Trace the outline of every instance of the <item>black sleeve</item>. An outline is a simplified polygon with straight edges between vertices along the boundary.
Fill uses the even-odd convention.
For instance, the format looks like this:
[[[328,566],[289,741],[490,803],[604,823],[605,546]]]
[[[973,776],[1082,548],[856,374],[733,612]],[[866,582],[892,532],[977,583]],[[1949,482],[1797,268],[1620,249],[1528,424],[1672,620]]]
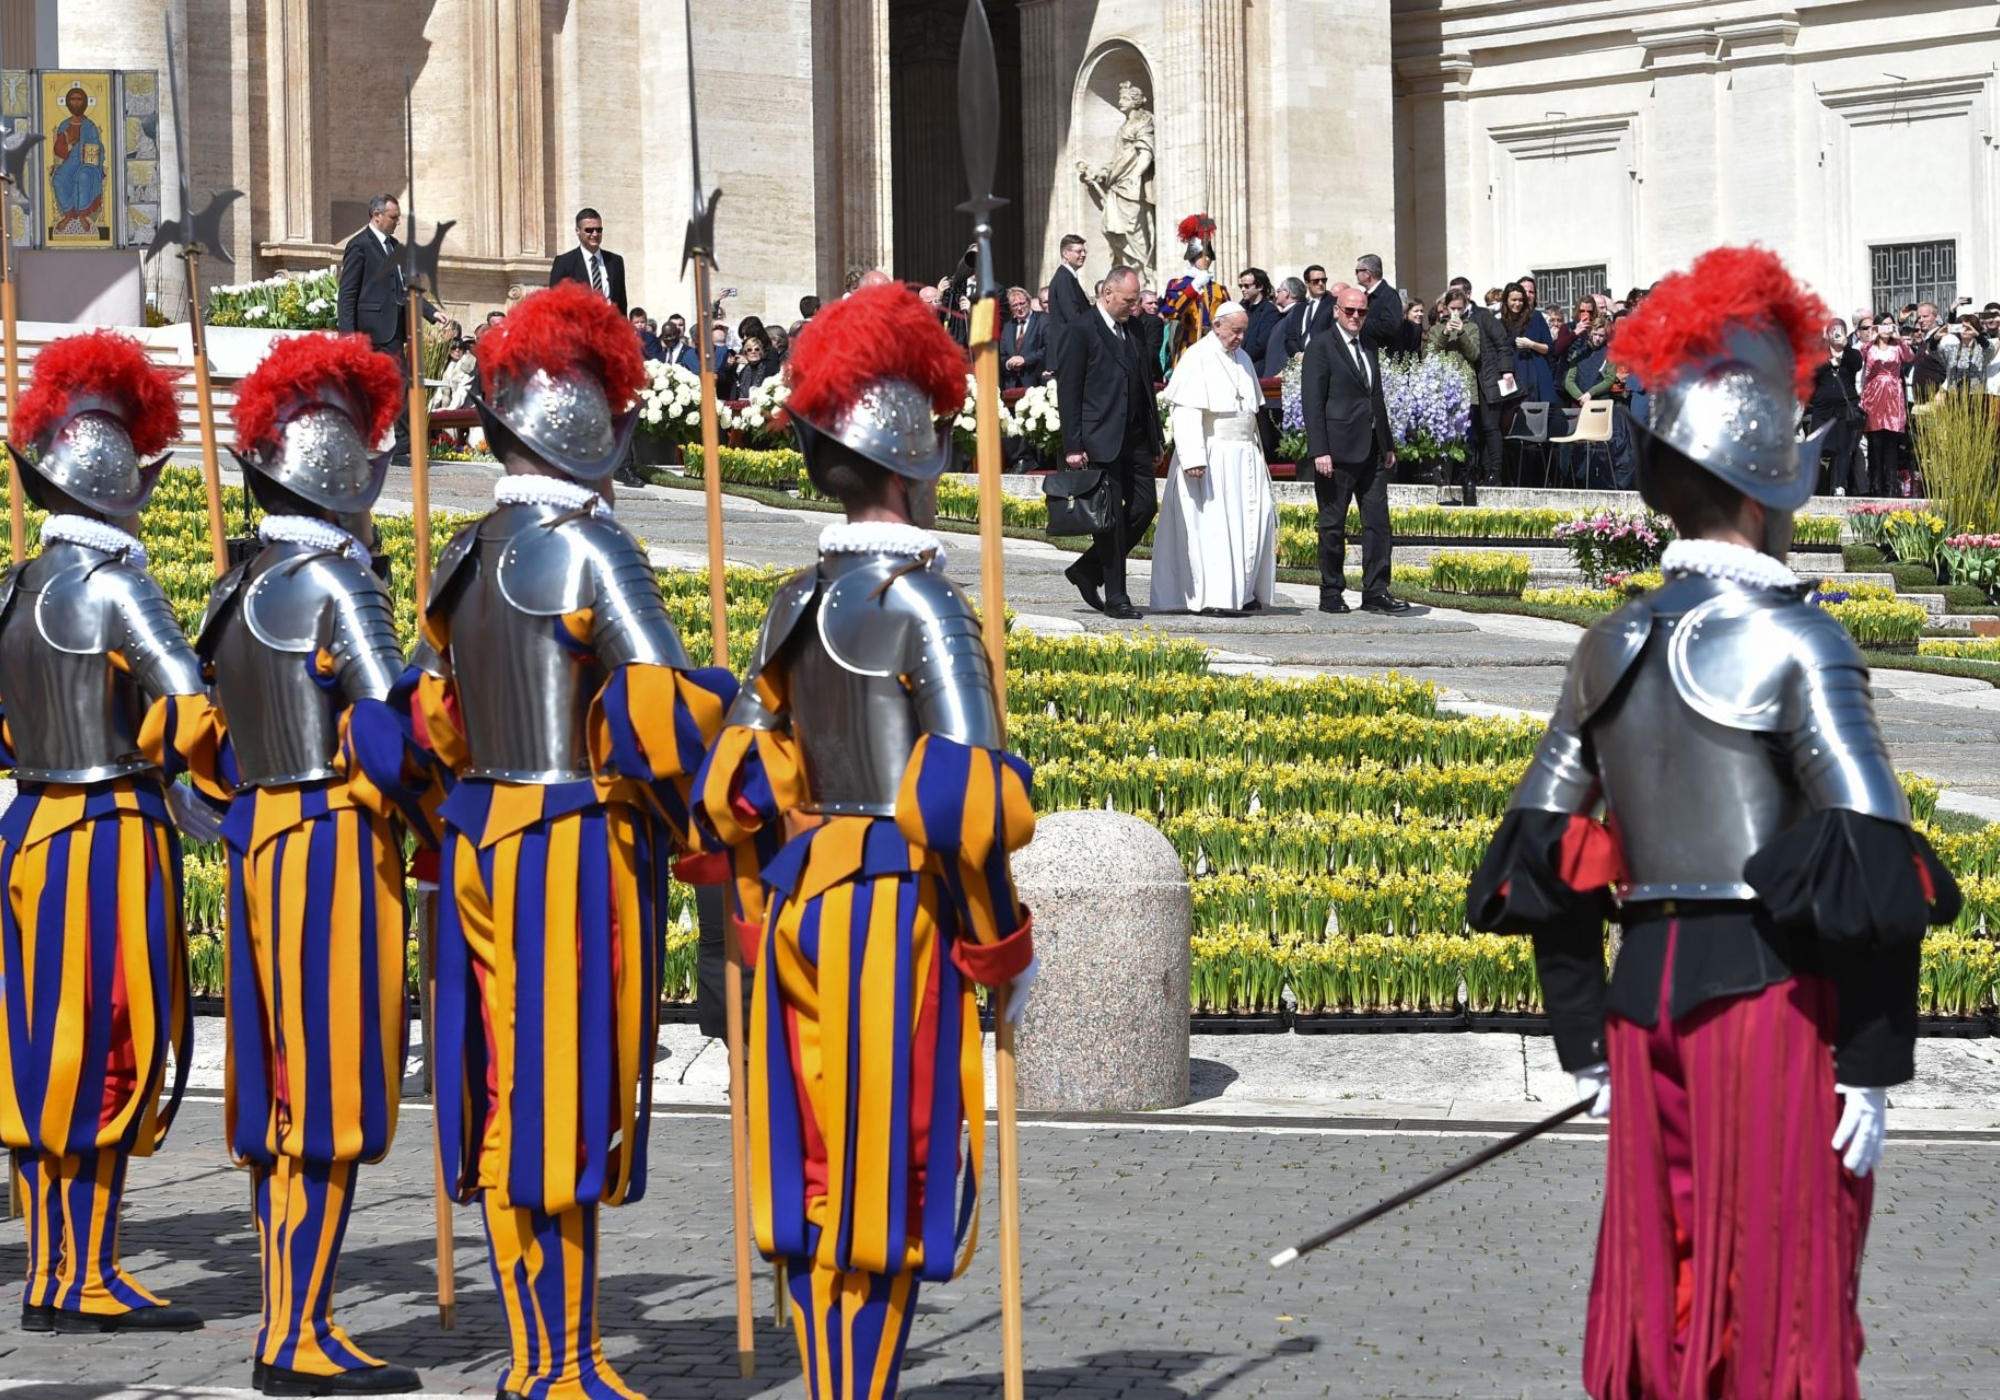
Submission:
[[[1603,1031],[1607,985],[1604,962],[1604,929],[1613,904],[1609,888],[1577,891],[1562,878],[1557,865],[1571,822],[1590,819],[1574,813],[1517,808],[1507,813],[1468,885],[1466,922],[1477,931],[1531,935],[1537,972],[1559,1059],[1565,1070],[1579,1070],[1604,1061]]]
[[[1402,320],[1400,296],[1384,282],[1369,293],[1367,310],[1360,335],[1363,340],[1381,350],[1388,350],[1395,341],[1399,324]]]
[[[565,279],[562,269],[564,259],[568,254],[560,255],[552,262],[546,286],[553,287]]]
[[[1056,376],[1058,406],[1064,454],[1086,452],[1083,442],[1083,405],[1090,330],[1084,322],[1076,322],[1068,326],[1060,339]]]
[[[365,268],[365,255],[357,239],[348,244],[343,254],[337,299],[337,327],[342,334],[354,333],[357,329],[358,302]]]
[[[1821,953],[1821,970],[1838,988],[1839,1015],[1835,1046],[1835,1071],[1839,1083],[1853,1087],[1888,1087],[1909,1081],[1915,1074],[1914,1051],[1917,1029],[1921,958],[1921,944],[1907,943],[1887,949],[1842,948]]]
[[[1330,455],[1325,416],[1326,402],[1329,390],[1330,359],[1325,349],[1326,341],[1324,336],[1307,347],[1303,366],[1301,383],[1302,407],[1308,442],[1308,455],[1311,460]]]

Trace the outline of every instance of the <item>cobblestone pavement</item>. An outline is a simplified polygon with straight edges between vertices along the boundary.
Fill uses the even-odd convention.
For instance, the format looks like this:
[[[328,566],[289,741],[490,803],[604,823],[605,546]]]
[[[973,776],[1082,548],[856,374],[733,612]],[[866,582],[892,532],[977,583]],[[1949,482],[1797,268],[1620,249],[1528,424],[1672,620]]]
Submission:
[[[1601,1137],[1545,1140],[1279,1274],[1263,1261],[1272,1250],[1478,1147],[1478,1136],[1397,1131],[1316,1133],[1289,1126],[1161,1127],[1023,1125],[1028,1394],[1070,1400],[1204,1400],[1208,1397],[1550,1397],[1574,1394],[1601,1169]],[[27,1385],[0,1393],[58,1400],[107,1400],[133,1387],[246,1387],[258,1294],[245,1179],[219,1153],[219,1106],[191,1102],[164,1153],[134,1166],[124,1234],[127,1261],[146,1283],[206,1312],[206,1332],[144,1341],[27,1336],[14,1329],[10,1281],[0,1322],[0,1378]],[[726,1199],[726,1122],[711,1113],[657,1119],[648,1199],[604,1216],[603,1314],[607,1348],[627,1379],[656,1400],[800,1395],[791,1337],[760,1319],[758,1379],[735,1378]],[[1992,1396],[1999,1349],[1990,1270],[2000,1212],[2000,1137],[1893,1139],[1884,1165],[1863,1296],[1872,1346],[1862,1374],[1869,1396]],[[505,1345],[474,1213],[457,1212],[459,1329],[440,1333],[430,1304],[432,1203],[427,1113],[411,1112],[389,1161],[364,1172],[342,1268],[341,1319],[376,1355],[419,1366],[434,1392],[490,1394]],[[988,1214],[979,1257],[963,1280],[925,1290],[909,1354],[905,1400],[999,1394],[995,1225]],[[0,1234],[0,1277],[19,1278],[24,1258],[17,1226]]]

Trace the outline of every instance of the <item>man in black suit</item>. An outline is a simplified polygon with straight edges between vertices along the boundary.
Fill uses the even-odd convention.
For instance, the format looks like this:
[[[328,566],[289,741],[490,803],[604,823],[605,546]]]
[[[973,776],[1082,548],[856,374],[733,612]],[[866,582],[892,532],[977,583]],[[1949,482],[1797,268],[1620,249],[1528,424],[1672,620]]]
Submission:
[[[1356,283],[1367,294],[1368,306],[1361,333],[1364,340],[1377,351],[1387,350],[1396,340],[1404,321],[1406,309],[1398,292],[1383,279],[1382,259],[1376,254],[1363,254],[1356,258],[1355,273]]]
[[[1126,583],[1127,556],[1144,534],[1158,509],[1154,467],[1162,449],[1163,435],[1150,374],[1142,363],[1143,349],[1128,326],[1139,302],[1139,272],[1120,266],[1107,275],[1092,314],[1066,328],[1058,354],[1057,386],[1066,466],[1071,469],[1091,467],[1104,472],[1111,485],[1112,523],[1065,573],[1089,605],[1118,620],[1137,620],[1141,615],[1131,602]]]
[[[603,250],[604,225],[601,215],[593,208],[586,207],[577,214],[575,222],[579,245],[554,259],[547,284],[552,287],[563,281],[574,281],[590,287],[613,303],[623,315],[628,312],[628,304],[623,260],[620,255]]]
[[[1068,234],[1061,239],[1059,247],[1059,266],[1051,277],[1045,309],[1049,318],[1048,351],[1051,364],[1060,361],[1062,332],[1070,325],[1084,321],[1093,311],[1094,293],[1082,283],[1082,271],[1088,252],[1087,241],[1078,235]]]
[[[1001,330],[1000,353],[1003,389],[1025,389],[1041,382],[1047,357],[1047,315],[1033,310],[1027,290],[1013,286],[1007,293],[1008,318]]]
[[[1328,276],[1325,267],[1315,264],[1304,269],[1303,275],[1306,291],[1300,314],[1291,320],[1286,331],[1285,358],[1304,353],[1314,338],[1332,331],[1335,323],[1334,298],[1328,293]]]
[[[337,327],[342,334],[367,334],[375,349],[393,357],[408,380],[408,325],[404,291],[403,246],[395,235],[401,218],[399,201],[393,195],[379,195],[370,200],[370,222],[345,245],[337,294]],[[396,420],[393,454],[400,457],[408,453],[409,433],[406,407]],[[422,308],[425,318],[439,325],[448,324],[436,307],[425,301]],[[377,276],[385,262],[392,266]]]
[[[1317,502],[1322,612],[1341,614],[1351,611],[1345,599],[1346,516],[1351,501],[1358,497],[1363,527],[1362,610],[1393,616],[1406,613],[1411,605],[1391,595],[1391,541],[1387,485],[1395,461],[1377,351],[1361,336],[1370,301],[1363,289],[1351,286],[1338,293],[1335,331],[1315,338],[1305,354],[1302,383],[1303,406]]]

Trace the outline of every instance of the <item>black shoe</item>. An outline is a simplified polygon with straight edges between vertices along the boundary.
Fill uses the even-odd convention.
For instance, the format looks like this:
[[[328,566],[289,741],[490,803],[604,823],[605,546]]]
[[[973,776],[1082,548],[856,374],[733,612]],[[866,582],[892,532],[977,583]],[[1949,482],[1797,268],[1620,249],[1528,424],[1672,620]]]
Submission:
[[[1352,612],[1352,608],[1343,600],[1338,599],[1330,601],[1322,601],[1319,605],[1319,610],[1323,613],[1334,615],[1344,615]]]
[[[416,1371],[400,1366],[380,1365],[324,1376],[300,1372],[259,1362],[253,1362],[253,1387],[262,1395],[290,1397],[330,1397],[418,1392],[423,1386]]]
[[[1393,616],[1408,614],[1412,609],[1412,604],[1386,593],[1371,597],[1364,597],[1361,607],[1364,612]]]
[[[1242,610],[1244,614],[1255,613],[1263,610],[1264,606],[1261,600],[1253,597],[1246,602]]]
[[[126,1332],[187,1331],[202,1330],[205,1325],[201,1315],[191,1307],[176,1305],[157,1305],[137,1308],[118,1314],[89,1314],[54,1308],[54,1331],[60,1334],[96,1334]]]
[[[46,1333],[54,1331],[56,1325],[55,1316],[58,1309],[48,1305],[33,1305],[24,1303],[22,1307],[21,1322],[22,1330],[27,1332]]]
[[[1246,610],[1215,607],[1205,607],[1198,610],[1198,616],[1213,618],[1240,618],[1247,615]]]
[[[1063,576],[1077,588],[1087,605],[1100,613],[1106,610],[1101,590],[1102,586],[1101,579],[1092,578],[1084,568],[1084,561],[1080,560],[1065,569]]]
[[[1143,613],[1129,602],[1108,604],[1103,609],[1104,614],[1113,620],[1126,621],[1135,621],[1143,619]]]

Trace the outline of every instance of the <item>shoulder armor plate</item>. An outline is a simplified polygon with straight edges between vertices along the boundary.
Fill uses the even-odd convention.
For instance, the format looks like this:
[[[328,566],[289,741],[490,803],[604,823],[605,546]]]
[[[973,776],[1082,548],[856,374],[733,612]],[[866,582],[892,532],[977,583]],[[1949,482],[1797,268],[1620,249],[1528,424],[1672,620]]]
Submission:
[[[1693,710],[1719,725],[1736,730],[1775,732],[1788,727],[1794,716],[1790,702],[1797,698],[1794,682],[1799,661],[1809,656],[1840,664],[1862,665],[1838,620],[1781,594],[1732,590],[1719,593],[1693,608],[1675,624],[1669,644],[1669,671],[1677,691]]]
[[[380,592],[380,584],[371,571],[343,555],[316,552],[285,559],[264,570],[244,591],[243,611],[246,623],[257,640],[276,651],[310,655],[331,640],[335,610],[342,599]]]
[[[497,566],[496,581],[501,595],[518,610],[532,616],[558,616],[578,610],[592,602],[594,580],[612,575],[619,559],[641,554],[636,539],[613,520],[587,515],[562,521],[551,528],[547,522],[535,522],[518,529],[507,541]]]
[[[971,607],[962,592],[941,573],[909,566],[912,561],[904,556],[885,556],[845,572],[824,590],[818,616],[820,637],[832,659],[855,674],[880,678],[897,675],[908,669],[912,658],[911,634],[934,630],[947,617],[971,615]]]
[[[472,554],[477,542],[478,521],[459,529],[435,562],[428,592],[427,611],[437,607],[450,595],[455,576],[466,559]]]
[[[1584,724],[1610,699],[1652,635],[1654,617],[1649,594],[1632,600],[1611,614],[1593,623],[1586,631],[1571,664],[1578,724]]]
[[[807,568],[787,579],[774,593],[753,655],[746,674],[751,677],[760,674],[782,649],[818,592],[820,582],[816,568]]]
[[[71,655],[93,655],[105,652],[112,645],[111,610],[107,605],[108,596],[100,592],[118,566],[107,562],[72,564],[46,576],[37,596],[35,618],[42,639],[57,650]]]
[[[229,571],[213,585],[200,627],[194,642],[197,652],[205,661],[211,659],[221,619],[227,612],[242,586],[251,561],[246,560]]]

